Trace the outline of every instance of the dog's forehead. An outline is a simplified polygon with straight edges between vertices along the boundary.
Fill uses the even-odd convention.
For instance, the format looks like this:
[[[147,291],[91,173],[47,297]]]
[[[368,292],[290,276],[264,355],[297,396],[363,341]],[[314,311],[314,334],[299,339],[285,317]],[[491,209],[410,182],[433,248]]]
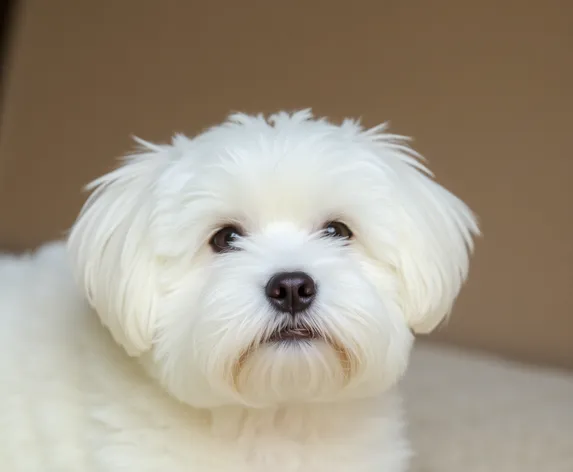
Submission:
[[[252,220],[259,222],[280,219],[296,220],[302,223],[314,222],[318,219],[334,218],[372,197],[372,168],[360,153],[350,147],[328,148],[294,143],[289,147],[277,148],[267,147],[229,147],[204,159],[201,165],[197,168],[193,186],[202,192],[211,194],[218,204],[221,212],[228,213],[228,217]]]

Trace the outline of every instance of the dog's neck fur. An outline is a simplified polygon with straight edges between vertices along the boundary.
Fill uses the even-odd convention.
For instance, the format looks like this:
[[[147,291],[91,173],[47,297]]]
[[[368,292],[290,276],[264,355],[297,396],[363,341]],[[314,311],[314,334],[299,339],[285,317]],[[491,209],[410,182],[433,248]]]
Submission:
[[[400,405],[400,398],[394,390],[379,397],[335,403],[313,403],[284,405],[271,408],[252,408],[236,405],[224,406],[207,409],[194,408],[170,397],[154,380],[142,372],[136,376],[140,379],[142,405],[147,411],[150,431],[171,431],[170,436],[178,437],[179,447],[171,442],[169,446],[174,452],[192,449],[198,435],[205,448],[217,451],[225,451],[226,459],[231,458],[237,471],[282,471],[281,463],[285,471],[365,471],[392,470],[401,471],[409,455],[409,448],[403,433],[402,411]],[[139,410],[137,399],[131,398],[130,407]],[[134,371],[140,370],[135,360],[129,360]],[[226,470],[224,465],[216,467]],[[369,463],[360,464],[363,460]]]
[[[329,470],[349,470],[348,466],[338,469],[336,463],[346,460],[355,466],[351,470],[386,470],[399,471],[409,456],[409,448],[404,436],[400,398],[396,391],[387,392],[379,397],[334,403],[316,403],[290,404],[268,408],[250,408],[238,405],[222,406],[208,409],[196,408],[183,404],[166,393],[141,365],[141,360],[130,359],[119,349],[114,349],[133,377],[129,384],[139,384],[140,393],[130,399],[129,406],[136,411],[145,408],[148,422],[147,427],[152,431],[172,431],[181,442],[181,449],[191,449],[199,430],[202,442],[206,436],[210,438],[206,447],[226,451],[230,458],[236,454],[237,470],[267,470],[266,464],[274,470],[280,471],[276,464],[285,464],[285,470],[306,472],[307,468],[298,468],[295,462],[304,460],[313,472],[322,471],[326,464],[330,464]],[[365,458],[378,463],[364,464],[362,468],[356,464]],[[314,462],[307,457],[311,450],[316,457]],[[389,469],[379,468],[379,464],[388,464]],[[118,416],[125,406],[121,404],[118,408]],[[110,387],[115,389],[117,380]],[[116,414],[110,413],[108,417],[113,418]]]
[[[401,399],[396,388],[376,397],[325,403],[314,402],[285,404],[259,408],[233,404],[208,408],[197,408],[184,404],[169,396],[159,384],[151,355],[144,355],[136,360],[131,360],[133,370],[156,394],[163,404],[165,398],[177,412],[175,416],[188,419],[190,428],[194,428],[198,421],[208,427],[213,438],[225,441],[253,441],[253,448],[258,447],[256,442],[266,437],[281,437],[286,441],[303,442],[311,438],[317,440],[322,437],[360,437],[365,434],[371,434],[370,427],[380,427],[379,420],[392,426],[387,433],[401,434],[402,416]],[[127,357],[121,352],[121,357]]]
[[[398,396],[394,394],[387,394],[384,398],[348,401],[341,403],[285,405],[280,407],[259,409],[232,406],[220,407],[209,410],[210,422],[213,436],[230,439],[241,437],[248,431],[261,433],[266,431],[281,435],[286,439],[297,441],[303,441],[311,437],[318,438],[328,436],[333,437],[359,433],[367,424],[381,417],[388,419],[388,414],[393,415],[397,421],[400,416]]]

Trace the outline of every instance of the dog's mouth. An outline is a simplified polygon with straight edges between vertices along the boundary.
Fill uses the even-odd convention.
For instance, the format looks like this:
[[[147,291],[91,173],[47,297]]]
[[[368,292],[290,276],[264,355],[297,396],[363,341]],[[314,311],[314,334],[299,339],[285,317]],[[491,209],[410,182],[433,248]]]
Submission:
[[[273,332],[268,338],[267,342],[272,343],[281,343],[292,342],[311,341],[316,339],[320,339],[319,333],[311,328],[304,326],[299,327],[284,327]]]

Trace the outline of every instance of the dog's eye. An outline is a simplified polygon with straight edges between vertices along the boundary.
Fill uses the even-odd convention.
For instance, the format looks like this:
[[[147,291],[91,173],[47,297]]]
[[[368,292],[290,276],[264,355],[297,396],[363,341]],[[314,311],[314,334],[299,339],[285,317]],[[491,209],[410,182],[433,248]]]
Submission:
[[[336,221],[332,221],[325,225],[323,230],[323,234],[328,237],[332,237],[344,239],[348,239],[352,238],[353,234],[351,230],[350,230],[348,226],[341,222]]]
[[[218,253],[238,249],[233,245],[239,238],[243,236],[241,230],[234,226],[225,226],[216,232],[212,237],[210,241],[210,245],[214,252]]]

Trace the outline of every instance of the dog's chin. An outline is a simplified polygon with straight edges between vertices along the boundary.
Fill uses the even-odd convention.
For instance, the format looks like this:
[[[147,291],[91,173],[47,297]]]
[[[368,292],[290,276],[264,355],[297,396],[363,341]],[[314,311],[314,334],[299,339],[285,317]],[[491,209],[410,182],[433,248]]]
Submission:
[[[234,381],[236,390],[247,403],[259,406],[265,406],[296,402],[320,402],[332,398],[343,389],[349,378],[348,360],[342,350],[310,330],[300,329],[289,329],[275,332],[255,348],[251,349],[241,357],[235,368]]]

